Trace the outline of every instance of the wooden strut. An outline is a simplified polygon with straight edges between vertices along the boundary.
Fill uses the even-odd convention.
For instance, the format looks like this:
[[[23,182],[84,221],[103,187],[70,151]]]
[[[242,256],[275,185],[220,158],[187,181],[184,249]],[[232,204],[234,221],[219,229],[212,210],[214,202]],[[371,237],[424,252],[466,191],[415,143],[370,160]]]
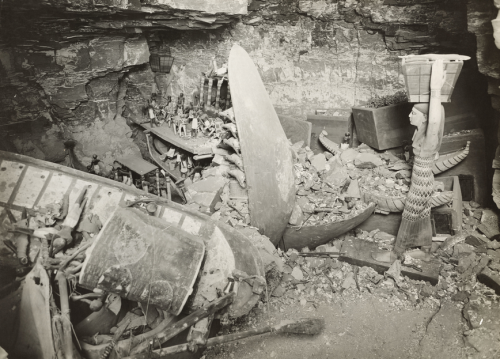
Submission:
[[[202,319],[222,309],[232,303],[235,296],[235,291],[223,296],[206,306],[197,310],[168,328],[167,327],[171,322],[166,320],[147,334],[154,332],[147,338],[155,337],[160,345],[164,343],[170,339],[193,325]],[[149,358],[149,353],[145,352],[150,345],[149,340],[145,340],[132,347],[131,356],[127,357],[129,359],[145,359]]]
[[[65,359],[73,359],[73,354],[72,331],[70,317],[69,298],[68,294],[67,281],[64,271],[59,270],[56,276],[59,288],[61,311],[61,317],[63,329],[63,351]]]

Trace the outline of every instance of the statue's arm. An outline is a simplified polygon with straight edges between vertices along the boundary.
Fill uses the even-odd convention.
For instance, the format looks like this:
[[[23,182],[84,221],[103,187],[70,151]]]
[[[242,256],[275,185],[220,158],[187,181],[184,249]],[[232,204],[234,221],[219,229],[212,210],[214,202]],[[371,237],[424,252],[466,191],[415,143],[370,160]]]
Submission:
[[[442,133],[442,123],[444,120],[444,110],[441,104],[441,89],[445,81],[445,72],[443,66],[443,61],[440,59],[435,61],[432,67],[430,88],[431,92],[431,96],[429,105],[428,122],[426,137],[423,144],[420,155],[423,157],[430,157],[439,151]]]

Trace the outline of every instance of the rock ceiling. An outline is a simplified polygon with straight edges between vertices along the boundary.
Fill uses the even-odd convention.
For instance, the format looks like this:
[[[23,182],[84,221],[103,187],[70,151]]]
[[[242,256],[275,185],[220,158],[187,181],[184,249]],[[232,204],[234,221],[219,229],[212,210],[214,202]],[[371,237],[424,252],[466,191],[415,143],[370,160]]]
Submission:
[[[180,30],[203,29],[214,29],[225,25],[247,14],[247,0],[92,0],[25,0],[21,1],[11,0],[4,0],[0,8],[0,14],[3,39],[7,43],[15,41],[17,45],[22,44],[32,46],[34,41],[41,42],[37,45],[57,48],[57,44],[65,40],[72,41],[89,38],[104,33],[140,33],[148,30],[171,29]]]

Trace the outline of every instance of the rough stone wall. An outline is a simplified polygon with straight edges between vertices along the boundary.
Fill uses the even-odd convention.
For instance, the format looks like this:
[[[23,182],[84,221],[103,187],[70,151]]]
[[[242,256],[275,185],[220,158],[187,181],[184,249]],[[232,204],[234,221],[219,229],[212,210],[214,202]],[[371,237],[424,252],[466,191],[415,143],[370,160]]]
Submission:
[[[469,1],[468,8],[468,30],[476,36],[477,42],[477,54],[476,52],[478,67],[479,71],[487,77],[488,81],[488,92],[491,96],[492,107],[500,112],[500,50],[495,46],[491,21],[497,17],[498,10],[495,8],[493,0],[476,0],[474,1]]]
[[[351,107],[365,102],[373,95],[392,94],[404,87],[398,55],[425,52],[450,52],[475,56],[475,37],[467,32],[467,0],[271,0],[265,1],[253,0],[249,3],[248,14],[222,28],[188,31],[172,30],[172,22],[153,21],[154,8],[147,23],[123,14],[119,18],[112,10],[103,19],[96,14],[74,16],[57,13],[48,20],[37,20],[21,40],[11,25],[0,43],[0,125],[20,130],[12,132],[8,142],[19,152],[50,160],[61,155],[60,146],[48,152],[47,142],[60,143],[62,138],[74,138],[79,142],[77,153],[85,163],[94,152],[109,162],[116,155],[138,150],[129,121],[142,116],[142,108],[154,89],[160,89],[163,95],[192,94],[199,86],[201,73],[208,70],[214,57],[220,66],[226,61],[232,44],[238,43],[250,53],[258,68],[278,113],[302,118],[318,109],[326,109],[330,115],[348,115]],[[159,76],[152,73],[148,64],[149,54],[146,38],[154,33],[163,33],[175,59],[171,73]],[[22,123],[44,123],[43,129]],[[111,8],[114,2],[109,0],[104,8]]]

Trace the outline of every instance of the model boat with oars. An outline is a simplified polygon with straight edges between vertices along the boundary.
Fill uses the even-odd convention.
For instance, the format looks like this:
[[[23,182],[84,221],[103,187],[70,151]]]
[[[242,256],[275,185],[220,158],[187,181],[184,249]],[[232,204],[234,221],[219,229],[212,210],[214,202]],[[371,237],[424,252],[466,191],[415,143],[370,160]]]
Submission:
[[[2,334],[10,345],[7,350],[23,357],[41,358],[70,357],[73,351],[89,358],[99,358],[107,351],[115,350],[122,356],[140,353],[147,349],[152,338],[162,343],[195,323],[201,333],[204,327],[201,319],[223,311],[235,317],[246,314],[256,303],[265,284],[262,261],[258,252],[247,237],[232,228],[201,213],[119,182],[63,166],[0,150],[0,169],[1,173],[0,200],[2,247],[1,307],[10,308],[6,313],[1,313],[3,320]],[[24,275],[30,271],[23,281],[16,279],[16,275]],[[73,340],[73,328],[79,340]]]

